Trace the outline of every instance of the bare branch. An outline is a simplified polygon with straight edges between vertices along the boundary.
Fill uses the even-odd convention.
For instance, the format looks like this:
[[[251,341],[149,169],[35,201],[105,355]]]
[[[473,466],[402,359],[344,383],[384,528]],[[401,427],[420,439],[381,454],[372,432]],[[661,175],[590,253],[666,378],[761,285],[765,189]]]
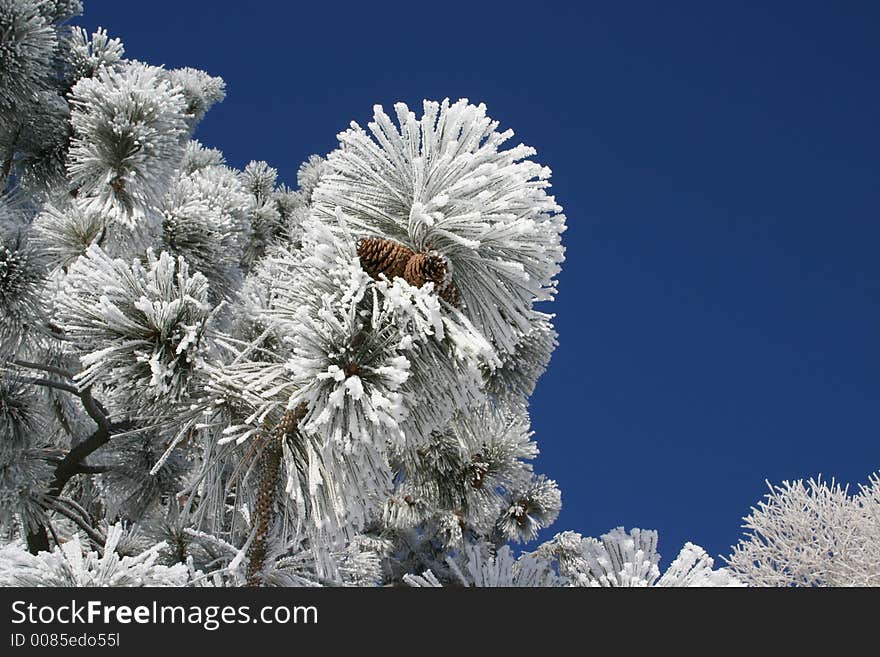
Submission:
[[[68,392],[80,398],[84,410],[98,427],[89,437],[73,446],[64,457],[57,461],[53,478],[48,491],[47,506],[59,512],[57,502],[51,499],[59,497],[69,479],[77,474],[93,474],[107,470],[104,466],[89,466],[83,463],[88,456],[108,442],[113,435],[132,429],[134,425],[130,420],[112,423],[106,408],[91,395],[91,388],[79,389],[73,385],[51,379],[24,377],[23,382]],[[27,543],[30,551],[35,554],[40,551],[49,551],[49,541],[46,527],[38,527],[27,534]],[[15,363],[21,366],[66,376],[70,374],[57,368],[22,361]]]
[[[47,507],[72,521],[90,537],[97,545],[102,546],[106,543],[106,538],[94,528],[78,513],[55,500],[47,498],[46,503]]]
[[[13,364],[23,368],[44,371],[50,373],[52,373],[67,379],[73,380],[74,376],[73,372],[58,367],[20,360],[14,360]]]
[[[47,379],[28,377],[22,377],[20,380],[24,383],[61,390],[65,391],[77,396],[81,396],[80,390],[74,386],[58,381]]]
[[[94,527],[96,523],[94,518],[88,511],[75,501],[73,499],[66,497],[57,497],[57,501],[70,507],[77,512]]]
[[[107,424],[107,428],[99,427],[95,432],[72,448],[56,467],[55,474],[49,490],[50,495],[56,497],[61,493],[68,480],[74,475],[79,473],[79,469],[83,460],[95,451],[107,443],[116,432],[131,429],[131,423],[127,421],[114,424]]]

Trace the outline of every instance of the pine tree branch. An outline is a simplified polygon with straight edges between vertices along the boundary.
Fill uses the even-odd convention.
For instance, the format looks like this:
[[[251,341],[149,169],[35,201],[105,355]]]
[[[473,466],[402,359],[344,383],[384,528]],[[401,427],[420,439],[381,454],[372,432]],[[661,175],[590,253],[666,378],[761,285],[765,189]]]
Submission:
[[[22,377],[20,380],[24,383],[46,387],[68,392],[79,397],[81,391],[72,385],[50,379],[37,378],[31,377]]]
[[[95,520],[91,514],[87,510],[74,500],[68,497],[61,497],[59,496],[56,501],[70,507],[88,521],[92,527],[95,527]]]
[[[50,500],[46,501],[47,506],[52,510],[67,518],[73,522],[89,536],[89,538],[99,546],[103,547],[105,543],[106,538],[88,522],[88,519],[83,517],[82,514],[60,503],[60,500]]]
[[[74,475],[82,473],[91,474],[97,471],[101,466],[88,466],[81,463],[92,453],[110,441],[112,435],[131,429],[133,424],[130,420],[117,423],[107,423],[105,427],[101,426],[87,438],[76,445],[57,464],[47,495],[49,508],[59,511],[51,502],[52,498],[59,497],[67,483]],[[49,550],[48,536],[45,527],[41,526],[29,532],[26,538],[29,551],[34,554]]]
[[[80,389],[73,385],[51,379],[28,377],[22,377],[22,382],[60,390],[70,393],[80,398],[85,411],[98,426],[106,431],[110,431],[111,425],[106,408],[99,402],[92,397],[90,388]],[[48,371],[53,371],[46,369],[50,366],[36,366],[36,368]]]
[[[103,470],[102,466],[89,466],[83,463],[88,456],[107,443],[114,434],[126,431],[134,427],[134,423],[128,420],[113,423],[109,418],[109,414],[104,406],[92,396],[90,388],[80,389],[73,385],[51,379],[24,377],[23,382],[68,392],[79,397],[85,411],[98,427],[89,437],[73,446],[64,457],[57,462],[52,480],[48,490],[49,508],[59,512],[57,506],[51,502],[52,498],[58,498],[69,480],[76,474],[93,474]],[[46,527],[41,526],[29,532],[26,538],[29,550],[35,554],[40,551],[49,551],[49,542]],[[70,373],[59,368],[22,361],[16,361],[19,366],[48,372],[71,378]]]
[[[48,529],[52,536],[52,538],[56,546],[60,546],[61,543],[56,530],[51,521],[47,521]]]
[[[24,368],[42,371],[58,375],[69,380],[73,380],[74,376],[74,373],[68,370],[58,367],[21,360],[12,361],[14,365]]]
[[[109,442],[113,434],[131,429],[133,425],[129,420],[117,423],[109,424],[105,427],[100,427],[87,438],[73,447],[57,465],[52,482],[49,489],[49,495],[56,497],[60,495],[69,479],[80,472],[83,467],[82,462],[92,453]]]
[[[124,422],[113,425],[109,419],[109,414],[104,406],[97,400],[92,397],[90,387],[80,391],[79,396],[85,410],[92,420],[101,428],[110,433],[115,425],[118,430],[127,430],[131,428],[132,422]],[[119,428],[124,424],[124,429]]]

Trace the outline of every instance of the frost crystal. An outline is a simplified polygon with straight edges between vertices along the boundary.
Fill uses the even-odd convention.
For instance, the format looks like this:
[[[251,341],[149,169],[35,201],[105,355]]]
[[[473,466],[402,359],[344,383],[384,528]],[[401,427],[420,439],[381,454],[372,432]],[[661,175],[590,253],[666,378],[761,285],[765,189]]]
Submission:
[[[32,555],[16,546],[9,546],[0,551],[0,586],[52,587],[164,587],[185,585],[190,574],[185,564],[177,564],[170,566],[156,564],[160,551],[166,546],[159,544],[138,555],[120,557],[115,550],[123,536],[122,525],[114,525],[108,530],[103,556],[94,551],[86,551],[76,536],[53,551]]]
[[[99,383],[109,386],[114,395],[138,408],[162,398],[177,399],[184,394],[189,376],[198,366],[205,348],[205,332],[212,316],[206,278],[198,273],[190,274],[187,262],[164,252],[157,257],[149,250],[146,266],[135,260],[130,264],[109,258],[99,247],[93,246],[71,267],[66,283],[66,292],[59,301],[59,319],[79,352],[83,368],[76,378],[83,387]]]
[[[106,30],[102,28],[90,35],[83,28],[75,27],[71,32],[66,42],[73,77],[78,80],[87,77],[93,77],[100,69],[114,67],[122,60],[124,49],[122,42],[117,38],[110,38]]]
[[[94,244],[98,244],[106,234],[108,228],[103,215],[97,212],[87,211],[75,204],[63,201],[56,204],[51,202],[44,205],[42,213],[34,220],[32,230],[33,242],[38,251],[43,255],[48,265],[54,268],[66,268],[87,252],[88,248]]]
[[[23,104],[28,105],[36,99],[37,92],[46,87],[51,73],[51,60],[57,44],[57,35],[52,23],[52,19],[41,12],[39,4],[30,0],[0,0],[0,118],[5,118],[5,113]]]
[[[174,182],[162,201],[160,207],[163,220],[162,241],[168,251],[182,257],[197,271],[203,274],[210,282],[212,291],[220,298],[227,298],[240,286],[242,275],[241,265],[249,227],[246,217],[248,198],[235,173],[221,164],[205,163],[193,171],[182,173]]]
[[[187,67],[180,69],[175,69],[168,72],[168,77],[174,86],[180,88],[186,100],[186,113],[191,127],[198,123],[212,106],[225,98],[225,83],[220,77],[212,77],[203,71]]]
[[[39,324],[43,310],[42,290],[44,283],[44,268],[38,254],[25,241],[19,232],[10,234],[5,238],[0,232],[0,356],[16,352],[33,329],[33,325]]]
[[[747,534],[734,548],[728,560],[731,570],[747,583],[759,586],[877,586],[880,582],[880,474],[874,474],[858,494],[850,495],[847,489],[834,482],[824,482],[821,478],[788,482],[770,488],[765,500],[760,502],[745,519]]]
[[[395,586],[718,586],[745,583],[876,583],[878,480],[855,497],[833,490],[786,488],[749,518],[754,533],[731,556],[731,570],[717,569],[705,551],[689,543],[662,574],[655,532],[615,530],[597,540],[565,531],[532,551],[517,554],[510,544],[536,541],[560,514],[561,494],[554,480],[534,470],[538,448],[530,425],[529,400],[557,345],[553,316],[541,305],[555,297],[566,220],[550,191],[550,170],[534,161],[535,149],[514,144],[481,103],[424,101],[419,115],[400,102],[391,117],[378,105],[366,130],[352,123],[329,156],[312,155],[294,172],[255,159],[239,170],[192,136],[203,116],[226,95],[224,80],[194,68],[165,69],[126,59],[121,39],[63,24],[83,9],[79,0],[0,0],[0,499],[0,584],[55,586]]]
[[[180,90],[167,80],[167,74],[161,69],[139,63],[130,63],[119,69],[102,67],[93,78],[82,78],[71,91],[71,123],[74,131],[69,154],[68,171],[72,183],[77,190],[77,200],[85,209],[102,212],[123,224],[134,226],[158,203],[183,154],[182,140],[188,131],[185,119],[186,101]]]
[[[486,116],[486,107],[461,100],[453,104],[426,102],[420,119],[403,104],[394,105],[399,127],[376,105],[368,133],[355,124],[339,135],[340,147],[328,156],[326,170],[313,194],[314,217],[335,226],[333,230],[396,240],[417,252],[436,250],[447,260],[470,320],[500,351],[513,352],[519,335],[529,331],[531,304],[552,298],[563,255],[560,239],[565,219],[552,196],[546,193],[550,171],[528,159],[536,151],[524,145],[501,149],[514,133],[497,131],[498,123]],[[345,227],[337,219],[337,207],[349,218]]]
[[[620,526],[598,539],[584,538],[573,532],[563,532],[538,548],[534,554],[556,560],[559,574],[568,580],[569,585],[583,587],[732,587],[744,585],[725,569],[712,570],[714,563],[701,547],[688,543],[661,577],[659,566],[660,556],[657,552],[657,531],[633,529],[628,533]]]

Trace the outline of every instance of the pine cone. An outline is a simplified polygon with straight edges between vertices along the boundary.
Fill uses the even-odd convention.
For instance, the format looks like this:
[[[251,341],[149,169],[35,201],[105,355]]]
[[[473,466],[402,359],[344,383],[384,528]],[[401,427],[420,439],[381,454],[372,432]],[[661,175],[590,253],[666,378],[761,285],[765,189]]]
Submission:
[[[248,565],[246,574],[248,586],[260,586],[262,579],[261,574],[264,566],[268,548],[267,539],[271,522],[274,515],[275,500],[280,472],[282,449],[281,441],[276,430],[269,438],[260,457],[258,469],[258,482],[253,514],[253,520],[255,527],[255,535],[248,551]]]
[[[268,548],[267,539],[274,514],[275,501],[281,469],[281,461],[284,440],[295,432],[300,421],[306,415],[307,407],[303,402],[292,410],[286,411],[279,422],[267,438],[259,461],[257,491],[254,508],[253,517],[255,528],[255,536],[248,551],[247,586],[259,586],[262,581],[261,574],[264,566]]]
[[[407,261],[403,277],[408,283],[416,287],[421,287],[428,282],[433,282],[437,290],[444,282],[448,272],[448,265],[443,257],[435,253],[419,253],[414,255]]]
[[[454,307],[458,307],[460,304],[460,296],[457,288],[454,283],[455,282],[450,281],[439,291],[439,297]]]
[[[396,277],[403,277],[407,263],[414,254],[412,250],[400,243],[386,239],[374,237],[370,238],[361,238],[357,245],[357,253],[360,259],[362,268],[377,280],[380,274],[384,274],[391,280]]]
[[[279,440],[283,440],[293,434],[297,428],[299,422],[304,418],[307,413],[307,404],[301,403],[293,409],[285,412],[275,430],[275,435]]]
[[[433,282],[438,296],[451,305],[458,306],[461,300],[457,288],[449,278],[449,266],[444,257],[435,252],[416,253],[407,246],[389,239],[374,237],[366,237],[358,240],[357,251],[363,269],[376,280],[382,273],[390,280],[396,277],[404,278],[410,285],[421,287],[428,282]]]
[[[403,278],[413,286],[421,287],[428,282],[434,282],[435,290],[442,299],[451,305],[457,307],[460,301],[459,294],[457,288],[450,278],[448,264],[444,257],[436,253],[419,253],[413,255],[407,263]]]

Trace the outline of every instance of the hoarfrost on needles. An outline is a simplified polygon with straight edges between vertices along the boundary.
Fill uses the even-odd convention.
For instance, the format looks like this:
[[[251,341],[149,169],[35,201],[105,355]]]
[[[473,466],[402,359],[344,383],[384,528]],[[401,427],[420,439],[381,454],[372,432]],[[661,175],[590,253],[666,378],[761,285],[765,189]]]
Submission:
[[[878,584],[878,478],[855,495],[814,481],[775,488],[747,519],[749,532],[721,569],[703,549],[688,542],[664,572],[654,531],[616,529],[596,539],[565,531],[520,554],[510,545],[540,538],[560,514],[562,494],[554,480],[534,470],[538,448],[530,424],[529,400],[558,343],[552,316],[542,304],[555,297],[566,219],[550,190],[550,171],[477,103],[424,101],[420,115],[398,102],[390,116],[378,105],[366,130],[353,122],[327,157],[313,155],[292,173],[255,158],[240,171],[192,136],[203,116],[227,93],[223,79],[193,68],[165,69],[126,58],[121,39],[63,24],[83,9],[77,0],[0,0],[0,480],[1,584],[45,586],[373,586],[686,586]]]

